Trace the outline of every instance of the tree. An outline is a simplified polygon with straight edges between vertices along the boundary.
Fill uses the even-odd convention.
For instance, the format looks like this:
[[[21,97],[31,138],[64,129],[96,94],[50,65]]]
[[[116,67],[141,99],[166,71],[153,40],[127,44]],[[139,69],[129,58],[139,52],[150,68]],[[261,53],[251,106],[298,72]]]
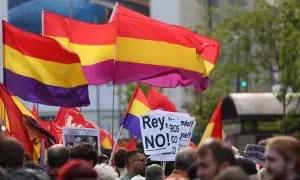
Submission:
[[[226,94],[233,91],[233,80],[235,76],[238,82],[237,87],[240,85],[238,80],[242,78],[248,81],[248,91],[254,92],[267,91],[271,91],[271,85],[277,82],[282,87],[278,96],[279,100],[283,102],[284,106],[283,110],[284,114],[284,120],[289,118],[286,109],[288,103],[287,94],[288,86],[295,92],[299,92],[300,88],[300,27],[300,3],[296,0],[274,0],[272,4],[264,0],[256,0],[256,2],[251,10],[243,8],[239,6],[230,6],[229,1],[225,1],[221,9],[217,9],[217,11],[213,11],[212,16],[208,18],[211,27],[207,28],[206,24],[198,26],[198,30],[206,27],[203,31],[198,31],[220,40],[221,44],[221,51],[219,61],[210,77],[211,81],[210,86],[206,92],[196,95],[196,105],[190,106],[190,111],[198,118],[199,124],[203,124],[207,123],[220,97]],[[220,23],[211,23],[212,18],[220,18]],[[273,78],[276,72],[279,78]]]

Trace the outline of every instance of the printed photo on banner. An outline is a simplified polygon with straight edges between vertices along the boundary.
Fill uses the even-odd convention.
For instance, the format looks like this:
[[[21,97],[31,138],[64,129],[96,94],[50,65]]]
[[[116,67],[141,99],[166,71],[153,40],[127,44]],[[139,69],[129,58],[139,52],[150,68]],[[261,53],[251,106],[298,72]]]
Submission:
[[[66,147],[70,148],[75,146],[81,143],[85,142],[90,144],[91,145],[100,153],[100,146],[99,144],[100,140],[99,133],[99,129],[83,128],[68,127],[64,127],[63,130],[63,143]]]
[[[144,151],[146,155],[153,155],[165,153],[171,153],[172,151],[171,143],[170,139],[170,135],[169,122],[168,118],[165,113],[157,113],[153,114],[150,114],[145,116],[141,116],[140,119],[140,125],[141,131],[144,150]]]

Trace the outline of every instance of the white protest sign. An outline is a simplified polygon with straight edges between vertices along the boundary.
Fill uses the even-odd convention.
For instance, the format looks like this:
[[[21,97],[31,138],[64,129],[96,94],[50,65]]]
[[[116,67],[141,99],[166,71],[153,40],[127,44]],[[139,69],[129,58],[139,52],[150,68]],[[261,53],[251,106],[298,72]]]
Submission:
[[[85,128],[66,127],[64,127],[63,130],[63,143],[65,146],[70,148],[83,142],[86,142],[92,145],[99,153],[100,155],[100,138],[99,129]]]
[[[149,114],[154,114],[152,115],[159,113],[164,113],[170,117],[169,120],[170,121],[179,121],[181,122],[180,127],[181,137],[180,135],[179,149],[183,148],[188,146],[192,136],[196,123],[195,118],[191,117],[188,113],[174,112],[170,112],[159,110],[153,110],[155,111],[150,111]]]
[[[156,113],[154,114],[150,114],[143,116],[140,117],[140,125],[141,131],[144,150],[145,154],[148,155],[153,155],[172,152],[172,149],[170,145],[170,134],[169,123],[168,118],[165,113]]]
[[[175,161],[176,153],[178,152],[179,148],[179,141],[181,133],[180,130],[180,121],[169,121],[170,133],[170,138],[171,142],[170,145],[172,149],[172,152],[170,153],[166,153],[158,155],[152,155],[150,158],[151,160],[156,161]]]
[[[263,146],[252,144],[247,144],[246,147],[244,157],[247,159],[252,160],[259,164],[263,164],[264,162],[264,155],[265,147]]]

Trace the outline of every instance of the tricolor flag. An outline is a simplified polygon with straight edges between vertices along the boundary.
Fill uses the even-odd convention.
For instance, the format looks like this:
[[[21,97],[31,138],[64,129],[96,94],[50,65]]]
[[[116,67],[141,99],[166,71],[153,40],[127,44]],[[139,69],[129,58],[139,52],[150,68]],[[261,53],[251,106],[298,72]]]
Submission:
[[[222,99],[221,99],[218,104],[207,126],[199,144],[198,147],[202,147],[201,146],[205,141],[206,140],[210,138],[215,138],[224,140],[225,139],[225,135],[222,129]]]
[[[77,106],[85,106],[90,104],[88,93],[87,81],[82,72],[79,57],[75,54],[68,51],[59,44],[56,40],[46,37],[44,37],[23,31],[3,21],[2,20],[3,30],[3,51],[4,55],[3,59],[4,73],[4,84],[13,94],[27,101],[48,105],[72,107]]]
[[[130,132],[136,136],[140,137],[141,136],[140,123],[139,117],[144,115],[148,113],[151,109],[151,107],[148,102],[147,99],[142,91],[138,85],[137,86],[132,96],[131,100],[128,105],[127,110],[125,114],[125,116],[122,122],[123,127],[130,131]]]
[[[6,129],[6,135],[15,137],[17,139],[22,143],[26,152],[32,155],[34,162],[37,162],[40,157],[40,152],[43,138],[45,136],[47,140],[50,140],[55,143],[54,137],[37,123],[35,119],[28,109],[15,97],[11,95],[9,91],[0,83],[0,121],[3,121]]]
[[[50,37],[55,39],[68,49],[78,54],[81,60],[82,67],[84,74],[87,79],[89,84],[102,84],[113,80],[115,50],[116,38],[116,23],[100,24],[92,24],[79,21],[75,20],[56,14],[48,12],[43,12],[43,35]]]
[[[170,87],[194,85],[199,92],[206,88],[208,76],[213,69],[219,54],[219,43],[218,41],[195,33],[186,28],[163,23],[159,21],[143,15],[124,7],[120,4],[116,3],[110,22],[118,22],[118,33],[116,65],[116,72],[120,72],[120,69],[131,68],[137,71],[132,71],[125,77],[120,79],[116,78],[116,83],[125,81],[133,81],[136,79],[140,82],[159,87]],[[139,70],[143,67],[148,67],[147,71]],[[124,49],[125,43],[129,43],[126,50]],[[134,78],[134,74],[140,75]],[[128,49],[132,50],[125,54]],[[131,75],[133,77],[126,77]]]

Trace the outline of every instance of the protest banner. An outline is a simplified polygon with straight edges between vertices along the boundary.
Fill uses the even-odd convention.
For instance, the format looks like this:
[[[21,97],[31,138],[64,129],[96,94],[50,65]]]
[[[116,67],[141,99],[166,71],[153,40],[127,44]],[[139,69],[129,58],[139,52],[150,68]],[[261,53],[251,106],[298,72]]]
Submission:
[[[99,129],[86,128],[70,127],[64,127],[63,130],[63,143],[66,147],[70,148],[83,142],[86,142],[92,145],[98,152],[100,155],[100,146],[99,144],[100,140]]]
[[[181,133],[180,130],[180,121],[169,121],[170,133],[170,141],[171,141],[170,145],[172,149],[172,152],[170,153],[165,153],[157,155],[154,155],[150,156],[150,159],[153,161],[175,161],[176,153],[178,152],[179,148],[179,141]]]
[[[140,125],[141,131],[144,150],[145,154],[148,155],[153,155],[165,153],[171,153],[172,151],[170,137],[169,121],[167,115],[166,117],[166,113],[157,113],[153,114],[150,114],[143,116],[140,117]]]
[[[257,163],[262,165],[264,162],[264,155],[265,147],[263,146],[252,144],[247,144],[245,150],[245,151],[244,157],[247,159],[255,161]]]

